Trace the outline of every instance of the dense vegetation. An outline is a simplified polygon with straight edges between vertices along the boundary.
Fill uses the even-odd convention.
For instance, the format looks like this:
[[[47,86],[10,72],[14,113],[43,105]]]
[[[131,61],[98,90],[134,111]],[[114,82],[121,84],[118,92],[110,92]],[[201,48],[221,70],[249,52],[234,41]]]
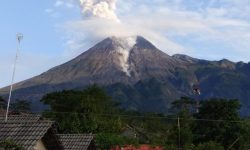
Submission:
[[[3,109],[7,108],[6,107],[6,102],[0,95],[0,110]]]
[[[15,113],[27,113],[31,111],[31,102],[26,100],[24,100],[16,99],[14,102],[10,103],[10,110],[12,114]],[[7,106],[7,101],[3,98],[0,96],[0,110],[6,110]]]
[[[174,115],[168,116],[160,114],[143,114],[136,112],[129,112],[119,109],[118,105],[108,96],[104,90],[95,85],[81,91],[69,91],[55,92],[44,96],[41,101],[50,106],[51,110],[44,112],[44,116],[53,119],[59,123],[59,132],[64,133],[92,133],[96,135],[96,141],[100,149],[108,149],[113,146],[120,145],[137,145],[142,144],[159,145],[169,150],[176,150],[176,148],[196,150],[218,150],[229,149],[242,150],[250,148],[250,123],[245,119],[240,118],[238,111],[240,107],[239,100],[214,99],[206,100],[201,103],[198,113],[194,113],[195,111],[194,101],[187,97],[183,97],[173,103],[172,107]]]

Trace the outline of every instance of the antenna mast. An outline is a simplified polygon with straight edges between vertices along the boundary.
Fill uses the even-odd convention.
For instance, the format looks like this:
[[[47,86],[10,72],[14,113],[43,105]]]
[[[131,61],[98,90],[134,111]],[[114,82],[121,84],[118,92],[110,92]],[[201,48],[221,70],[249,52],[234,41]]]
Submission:
[[[14,80],[16,69],[16,65],[18,57],[18,56],[20,49],[20,45],[21,41],[23,38],[23,34],[21,33],[17,33],[16,36],[17,40],[18,44],[17,42],[16,56],[15,58],[13,71],[11,83],[10,88],[8,101],[6,113],[5,118],[5,122],[7,122],[9,109],[10,102],[12,93],[13,86]]]

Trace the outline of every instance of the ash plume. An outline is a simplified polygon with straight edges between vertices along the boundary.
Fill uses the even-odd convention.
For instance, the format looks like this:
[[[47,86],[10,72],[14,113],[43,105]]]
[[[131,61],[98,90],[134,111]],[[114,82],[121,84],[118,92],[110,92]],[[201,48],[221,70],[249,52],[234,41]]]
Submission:
[[[116,0],[79,0],[81,8],[81,12],[83,17],[90,17],[106,19],[111,20],[118,22],[119,22],[119,20],[115,12],[116,8]]]

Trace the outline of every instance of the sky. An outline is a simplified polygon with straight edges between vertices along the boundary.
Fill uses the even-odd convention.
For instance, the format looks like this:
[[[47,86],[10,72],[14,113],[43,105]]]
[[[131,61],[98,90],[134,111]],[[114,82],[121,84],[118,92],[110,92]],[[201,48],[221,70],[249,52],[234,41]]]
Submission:
[[[167,54],[171,55],[179,53],[202,59],[213,60],[228,59],[235,62],[241,61],[250,62],[250,0],[44,0],[40,1],[30,0],[0,0],[0,52],[0,88],[10,84],[14,60],[17,47],[16,33],[22,33],[24,37],[21,43],[15,78],[15,83],[40,74],[55,66],[66,62],[75,57],[105,38],[111,36],[130,36],[139,35],[143,36]]]

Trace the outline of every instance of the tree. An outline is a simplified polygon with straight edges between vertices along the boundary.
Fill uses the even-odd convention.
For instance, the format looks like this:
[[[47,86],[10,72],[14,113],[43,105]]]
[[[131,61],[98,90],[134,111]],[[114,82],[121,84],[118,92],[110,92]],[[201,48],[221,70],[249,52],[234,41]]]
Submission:
[[[173,127],[171,130],[169,139],[171,139],[173,144],[174,144],[179,147],[179,143],[182,148],[192,144],[193,139],[192,128],[192,116],[191,112],[195,101],[188,97],[182,97],[178,100],[177,100],[172,103],[172,108],[177,110],[177,115],[175,116],[179,118],[179,126],[177,123],[173,125]]]
[[[0,96],[0,110],[3,109],[5,109],[6,105],[6,101]]]
[[[179,119],[179,123],[174,124],[172,129],[171,130],[169,137],[169,138],[173,144],[177,147],[179,147],[179,145],[182,149],[187,146],[192,144],[193,140],[193,136],[191,127],[192,123],[191,119],[192,117],[187,110],[186,111],[185,109],[180,112],[179,112],[177,116]]]
[[[21,100],[17,99],[14,103],[11,104],[11,109],[18,112],[29,112],[31,109],[31,102],[25,100]]]
[[[114,108],[111,97],[108,96],[103,89],[95,85],[89,87],[82,91],[73,91],[73,90],[58,92],[50,93],[43,97],[41,101],[50,106],[51,110],[43,114],[47,117],[55,119],[56,121],[60,123],[60,131],[64,133],[75,133],[90,132],[95,133],[100,132],[116,132],[120,131],[122,122],[118,116],[114,116],[118,110]]]
[[[211,140],[213,140],[218,143],[221,143],[224,147],[226,149],[234,142],[239,138],[243,132],[243,129],[240,122],[241,120],[238,111],[240,107],[239,101],[237,100],[216,99],[212,99],[210,100],[204,101],[201,106],[199,112],[196,116],[198,120],[195,125],[194,130],[193,130],[196,136],[196,143],[203,142],[207,142]],[[238,149],[239,147],[239,143],[234,144],[234,148]]]
[[[191,112],[193,110],[195,102],[194,100],[188,97],[181,97],[181,98],[173,102],[172,103],[172,109],[173,109],[178,112],[185,110],[189,112]]]
[[[222,145],[212,141],[211,141],[204,143],[200,144],[195,148],[193,149],[196,150],[224,150],[224,147]]]
[[[249,149],[250,149],[250,130],[249,126],[250,128],[250,123],[249,119],[244,119],[243,123],[242,121],[241,124],[240,123],[242,131],[241,135],[238,140],[237,143],[240,147],[239,149],[244,149],[242,150]]]
[[[95,138],[95,140],[97,144],[97,146],[101,149],[106,149],[104,150],[108,149],[107,150],[111,148],[116,146],[133,145],[139,145],[137,139],[130,139],[116,134],[110,133],[98,133]]]

